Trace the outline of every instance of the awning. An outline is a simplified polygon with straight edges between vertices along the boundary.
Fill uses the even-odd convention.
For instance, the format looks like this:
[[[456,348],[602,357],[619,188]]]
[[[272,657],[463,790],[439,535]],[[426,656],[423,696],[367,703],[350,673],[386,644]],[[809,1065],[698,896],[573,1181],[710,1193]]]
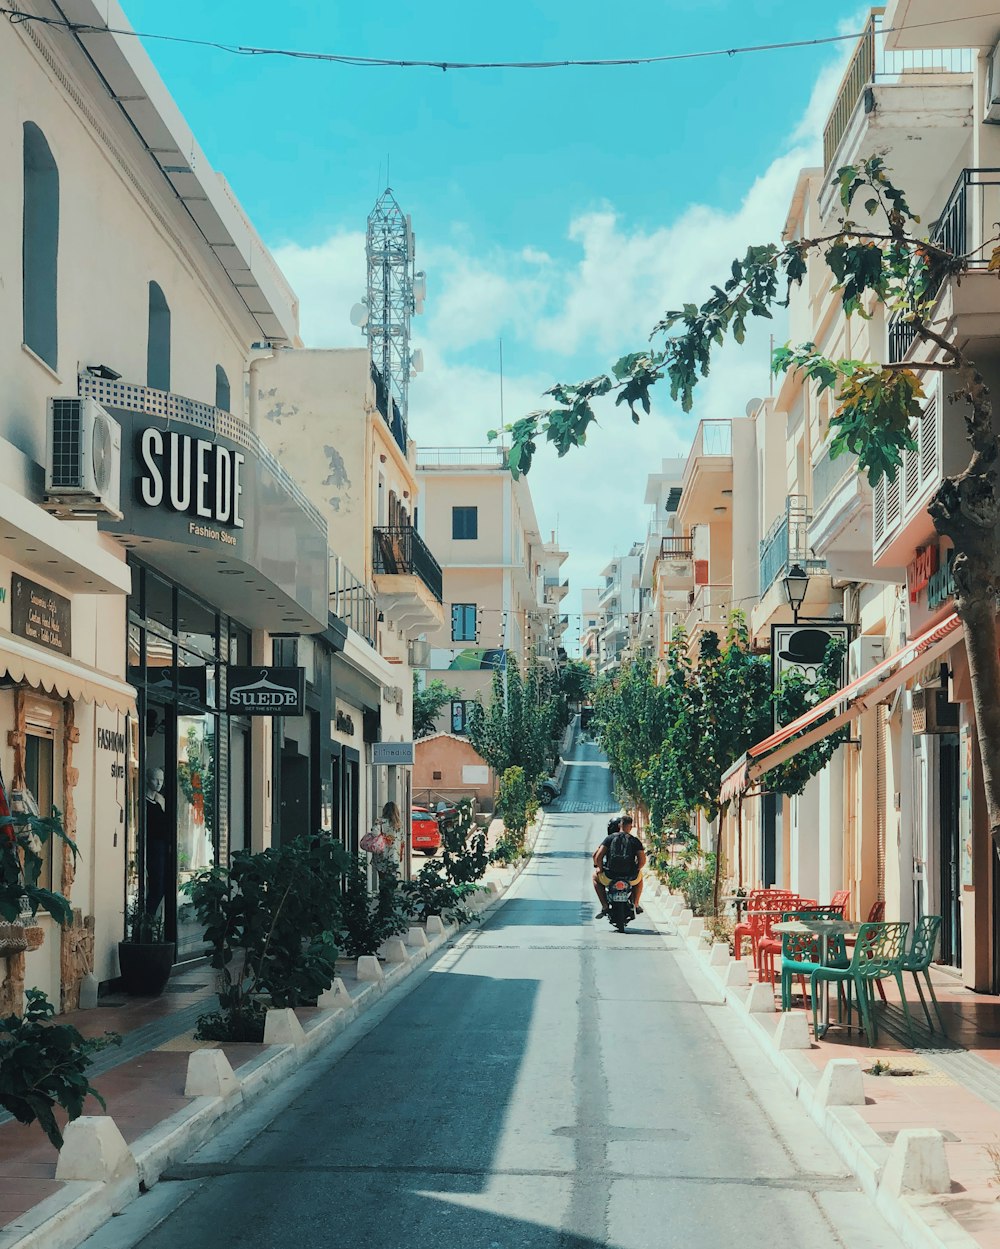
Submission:
[[[4,630],[0,630],[0,674],[66,698],[98,704],[125,713],[135,713],[135,691],[132,686],[89,666],[55,653],[44,652],[32,644],[17,638]]]
[[[960,624],[957,614],[953,612],[940,623],[928,629],[891,656],[752,748],[724,774],[720,791],[720,804],[735,798],[767,772],[834,732],[887,698],[934,659],[953,647]]]

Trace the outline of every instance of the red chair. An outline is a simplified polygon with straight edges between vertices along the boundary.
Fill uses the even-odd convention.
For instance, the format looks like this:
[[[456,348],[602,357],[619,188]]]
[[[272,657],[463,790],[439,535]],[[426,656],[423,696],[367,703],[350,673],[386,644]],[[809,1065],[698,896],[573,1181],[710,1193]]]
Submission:
[[[799,901],[798,896],[790,891],[773,889],[763,892],[758,900],[759,904],[755,914],[748,916],[752,954],[755,968],[760,976],[760,942],[770,935],[770,925],[786,910]]]
[[[842,917],[845,915],[847,906],[850,899],[850,890],[842,890],[834,893],[829,905],[831,910],[838,910]]]
[[[871,907],[866,922],[877,923],[883,923],[885,918],[886,904],[884,899],[875,901]],[[849,934],[844,938],[849,955],[858,938],[854,935]],[[885,1002],[886,998],[881,979],[876,978],[874,982],[881,998]]]
[[[744,919],[737,924],[734,931],[733,946],[734,957],[738,959],[741,955],[743,939],[752,939],[751,935],[752,929],[750,919],[751,914],[759,909],[761,904],[760,899],[769,891],[765,890],[752,890],[747,895]]]

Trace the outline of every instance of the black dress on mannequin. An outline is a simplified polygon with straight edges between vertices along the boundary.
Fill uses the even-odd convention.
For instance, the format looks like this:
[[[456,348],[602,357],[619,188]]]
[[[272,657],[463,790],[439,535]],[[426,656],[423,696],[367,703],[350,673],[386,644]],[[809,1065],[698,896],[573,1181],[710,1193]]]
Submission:
[[[170,861],[171,830],[166,810],[160,801],[146,797],[146,860],[147,882],[146,911],[150,916],[155,914],[164,898],[166,890],[167,874]]]

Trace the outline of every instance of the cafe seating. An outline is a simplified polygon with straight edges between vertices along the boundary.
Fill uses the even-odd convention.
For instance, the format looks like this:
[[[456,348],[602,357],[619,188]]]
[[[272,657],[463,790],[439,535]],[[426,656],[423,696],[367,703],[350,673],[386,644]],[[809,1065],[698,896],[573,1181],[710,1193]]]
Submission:
[[[940,915],[922,917],[914,926],[910,947],[903,957],[903,970],[912,974],[930,1031],[934,1030],[929,1009],[920,982],[920,973],[924,976],[935,1010],[942,1033],[946,1031],[939,1004],[936,997],[929,972],[942,922]]]
[[[859,930],[849,965],[845,967],[817,966],[811,972],[811,983],[814,1035],[818,1024],[817,987],[824,979],[846,989],[848,1027],[851,1023],[853,989],[857,994],[859,1012],[868,1042],[873,1046],[877,1041],[877,1023],[873,1006],[872,985],[891,974],[897,981],[911,1044],[913,1044],[912,1023],[903,987],[902,973],[909,925],[905,922],[875,923],[865,922]]]
[[[885,917],[886,904],[884,898],[873,903],[869,911],[866,922],[883,922]],[[885,992],[880,980],[876,980],[875,984],[882,1001],[886,1001]],[[849,935],[845,939],[850,952],[857,938],[853,935]]]
[[[830,903],[830,908],[837,911],[843,918],[846,914],[846,909],[850,899],[850,890],[841,890],[834,893]]]
[[[781,933],[781,1010],[786,1011],[791,1009],[791,992],[792,980],[797,978],[800,983],[804,1007],[808,1009],[809,998],[806,986],[806,977],[811,977],[813,972],[822,966],[820,961],[821,939],[817,933]],[[815,906],[785,913],[783,921],[826,919],[839,919],[841,914],[830,907]],[[849,962],[842,935],[835,935],[828,939],[827,967],[847,968]]]
[[[770,889],[756,892],[754,902],[748,905],[746,921],[737,927],[734,934],[734,953],[739,958],[743,937],[749,937],[754,966],[760,972],[759,944],[764,934],[768,919],[773,920],[777,915],[798,902],[798,895],[786,890]]]

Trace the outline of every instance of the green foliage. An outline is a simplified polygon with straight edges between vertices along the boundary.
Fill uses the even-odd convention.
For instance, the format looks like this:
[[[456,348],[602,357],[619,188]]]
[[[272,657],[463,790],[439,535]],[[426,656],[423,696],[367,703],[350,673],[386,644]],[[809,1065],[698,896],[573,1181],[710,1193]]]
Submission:
[[[215,799],[215,734],[209,730],[202,738],[197,727],[193,725],[188,728],[185,746],[185,759],[177,763],[177,780],[188,804],[201,814],[207,830],[211,835],[214,827]]]
[[[42,817],[31,812],[15,812],[7,816],[0,816],[0,918],[11,923],[26,915],[35,916],[39,909],[45,909],[58,922],[65,925],[72,922],[72,906],[61,894],[39,887],[38,882],[44,862],[44,847],[50,840],[59,839],[69,846],[75,859],[78,854],[76,846],[66,834],[58,810],[53,808],[51,817]]]
[[[842,639],[834,638],[829,642],[816,681],[810,681],[799,672],[786,674],[774,699],[777,724],[788,724],[841,688],[846,645]],[[788,795],[801,794],[809,780],[826,766],[839,746],[850,737],[849,726],[843,726],[813,745],[804,749],[766,774],[765,784],[770,790]],[[816,722],[820,724],[831,719],[831,712]]]
[[[493,849],[490,854],[490,862],[502,866],[510,866],[527,857],[527,851],[524,836],[519,836],[505,831],[497,840]]]
[[[443,879],[436,867],[429,863],[424,865],[417,877],[400,885],[400,905],[404,915],[417,922],[422,922],[428,915],[437,914],[450,923],[466,923],[474,916],[463,902],[477,891],[477,886],[470,883],[455,884]]]
[[[455,886],[470,885],[482,878],[490,860],[486,848],[486,832],[474,823],[471,799],[463,799],[459,803],[454,816],[440,821],[442,840],[442,864],[448,880]]]
[[[522,678],[515,656],[508,652],[505,671],[495,670],[493,677],[491,700],[486,709],[476,702],[469,708],[468,735],[470,744],[500,777],[510,767],[521,767],[532,784],[550,773],[554,760],[558,733],[558,706],[549,681],[535,661],[529,664],[526,675]]]
[[[501,778],[497,803],[497,813],[503,817],[505,836],[520,848],[523,855],[527,828],[537,814],[538,802],[533,787],[529,785],[523,769],[519,767],[511,767],[504,772]]]
[[[435,723],[445,706],[453,699],[462,698],[460,689],[446,686],[441,679],[435,678],[421,689],[416,670],[413,674],[413,733],[415,739],[427,736],[435,731]]]
[[[592,693],[596,682],[594,674],[589,664],[585,660],[569,659],[557,669],[559,693],[571,704],[579,704],[585,701]]]
[[[84,1038],[73,1025],[51,1023],[55,1010],[42,991],[30,987],[26,992],[26,1007],[23,1016],[12,1015],[0,1019],[0,1103],[18,1122],[27,1125],[37,1120],[56,1150],[62,1148],[63,1138],[53,1110],[59,1105],[72,1121],[81,1115],[87,1096],[93,1096],[105,1110],[105,1101],[88,1080],[87,1071],[92,1055],[112,1045],[121,1045],[121,1036],[107,1033],[101,1038]]]
[[[801,283],[812,265],[826,267],[845,314],[867,317],[878,303],[921,328],[931,317],[943,277],[964,270],[969,260],[914,235],[918,223],[902,191],[891,182],[883,156],[873,156],[859,164],[841,167],[836,173],[844,216],[830,235],[749,247],[743,257],[734,260],[722,285],[714,285],[706,301],[666,312],[651,333],[660,346],[624,355],[608,373],[578,384],[559,383],[546,392],[560,405],[532,413],[506,428],[513,441],[509,457],[513,472],[528,472],[540,439],[554,443],[560,455],[585,442],[586,432],[596,416],[592,401],[615,393],[617,403],[627,403],[634,421],[650,410],[650,390],[666,379],[672,399],[690,412],[698,383],[709,374],[715,352],[729,340],[742,344],[750,319],[771,319],[773,307],[786,306],[792,285]],[[873,485],[884,475],[895,477],[903,453],[913,445],[908,426],[923,392],[915,371],[883,363],[821,357],[812,343],[777,348],[773,359],[776,372],[802,371],[822,388],[836,390],[834,455],[850,450]],[[861,200],[865,216],[881,220],[861,227],[850,215]]]
[[[216,866],[197,875],[185,885],[210,947],[210,964],[219,974],[219,1000],[224,1024],[231,1024],[229,1039],[246,1039],[245,1033],[259,1022],[262,1036],[263,1014],[259,999],[265,994],[274,1006],[296,1006],[312,1001],[333,982],[337,949],[335,935],[340,919],[338,900],[341,877],[351,860],[340,844],[326,835],[317,834],[254,854],[242,851],[234,855],[230,867]]]
[[[366,856],[349,856],[344,875],[344,891],[340,901],[340,921],[338,940],[345,956],[352,958],[374,954],[386,939],[404,930],[407,925],[405,917],[395,906],[397,885],[395,879],[388,895],[373,895],[368,890]]]
[[[131,944],[142,945],[159,944],[164,942],[164,929],[163,920],[160,914],[150,915],[135,905],[130,905],[126,911],[125,940]]]

